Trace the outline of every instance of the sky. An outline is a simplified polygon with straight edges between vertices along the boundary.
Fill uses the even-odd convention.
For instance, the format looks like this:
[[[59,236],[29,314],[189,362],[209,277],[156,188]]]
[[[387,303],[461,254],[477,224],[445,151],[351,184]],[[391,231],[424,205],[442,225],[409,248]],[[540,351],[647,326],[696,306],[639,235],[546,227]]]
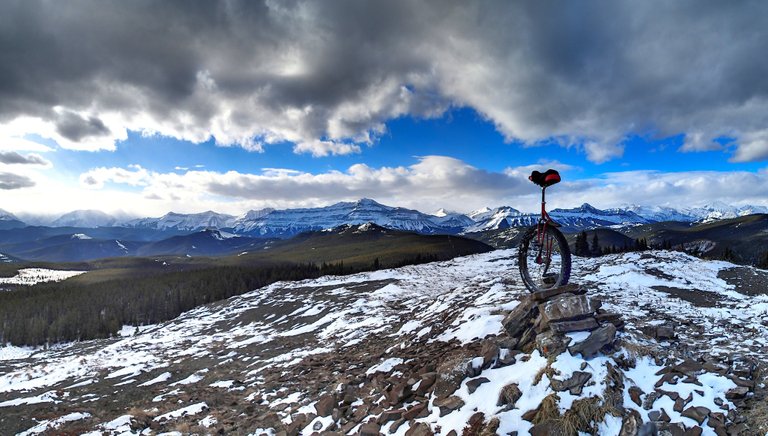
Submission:
[[[251,209],[321,206],[368,197],[385,204],[433,212],[440,208],[461,212],[504,205],[527,211],[536,211],[539,192],[526,178],[532,170],[558,169],[564,181],[549,190],[549,207],[573,207],[586,202],[604,208],[633,204],[684,207],[713,203],[768,205],[768,10],[765,1],[582,1],[578,2],[354,1],[72,1],[68,2],[0,0],[0,208],[20,216],[55,215],[78,209],[95,209],[122,216],[159,216],[169,211],[191,213],[209,210],[238,215]]]

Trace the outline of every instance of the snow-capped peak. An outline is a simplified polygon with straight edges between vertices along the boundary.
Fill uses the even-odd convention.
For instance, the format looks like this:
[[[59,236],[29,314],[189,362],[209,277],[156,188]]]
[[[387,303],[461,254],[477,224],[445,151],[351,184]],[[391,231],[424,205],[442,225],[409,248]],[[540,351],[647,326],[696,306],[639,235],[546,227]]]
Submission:
[[[14,215],[6,210],[0,209],[0,220],[4,220],[2,221],[9,220],[7,221],[14,220],[18,220],[18,218]]]
[[[93,239],[93,238],[85,234],[81,233],[76,233],[71,236],[71,239],[86,240],[88,240]]]
[[[117,221],[114,217],[99,210],[76,210],[65,214],[52,222],[51,225],[55,227],[81,227],[88,228],[105,227],[114,225]]]

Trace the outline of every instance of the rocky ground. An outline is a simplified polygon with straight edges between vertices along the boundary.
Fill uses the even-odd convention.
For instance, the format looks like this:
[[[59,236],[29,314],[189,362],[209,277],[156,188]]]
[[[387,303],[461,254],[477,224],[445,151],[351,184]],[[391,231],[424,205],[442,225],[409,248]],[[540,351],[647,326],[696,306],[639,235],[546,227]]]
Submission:
[[[348,276],[274,285],[194,310],[162,325],[125,329],[121,338],[67,344],[46,350],[0,349],[0,434],[309,434],[327,432],[359,434],[650,434],[653,425],[660,434],[767,434],[764,363],[768,347],[768,278],[765,271],[697,259],[677,252],[626,253],[593,259],[575,258],[573,285],[556,295],[530,295],[519,282],[514,250],[502,250],[448,261]]]

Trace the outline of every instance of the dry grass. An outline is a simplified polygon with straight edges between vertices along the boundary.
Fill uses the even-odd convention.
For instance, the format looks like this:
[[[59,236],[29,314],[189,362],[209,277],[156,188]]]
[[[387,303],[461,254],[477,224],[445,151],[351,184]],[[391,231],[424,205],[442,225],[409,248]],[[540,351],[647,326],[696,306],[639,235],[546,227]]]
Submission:
[[[547,360],[547,365],[540,370],[538,372],[535,376],[533,385],[538,385],[542,379],[545,374],[547,375],[550,381],[558,372],[552,368],[552,364],[556,361],[557,356],[550,356]]]
[[[744,416],[751,425],[750,426],[756,430],[756,434],[768,435],[768,389],[759,387],[763,384],[768,383],[768,375],[762,363],[757,368],[753,378],[756,382],[755,397],[748,403],[748,407],[744,412]]]
[[[185,422],[181,422],[183,423],[178,423],[174,428],[174,430],[182,433],[183,434],[191,434],[192,432],[192,427],[189,423]]]
[[[570,433],[583,432],[594,434],[597,430],[595,424],[603,421],[605,417],[609,412],[610,408],[606,407],[603,402],[599,397],[590,397],[574,401],[572,406],[564,415],[562,419],[565,430]]]
[[[552,393],[544,398],[537,409],[537,412],[531,423],[536,424],[551,420],[556,420],[560,418],[559,407],[558,408],[559,398],[558,394]]]

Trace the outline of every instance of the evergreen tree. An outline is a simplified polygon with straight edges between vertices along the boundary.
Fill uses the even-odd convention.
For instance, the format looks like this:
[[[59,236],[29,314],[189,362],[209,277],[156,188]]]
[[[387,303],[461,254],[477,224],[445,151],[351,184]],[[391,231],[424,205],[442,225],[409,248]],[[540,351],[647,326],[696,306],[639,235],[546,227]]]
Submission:
[[[761,260],[758,264],[757,266],[760,268],[764,269],[768,269],[768,250],[763,256]]]
[[[587,236],[586,232],[582,231],[576,238],[574,254],[578,256],[589,256],[589,246],[587,240]]]
[[[601,254],[600,246],[599,245],[598,236],[597,232],[595,232],[592,239],[591,248],[591,252],[596,256]]]

